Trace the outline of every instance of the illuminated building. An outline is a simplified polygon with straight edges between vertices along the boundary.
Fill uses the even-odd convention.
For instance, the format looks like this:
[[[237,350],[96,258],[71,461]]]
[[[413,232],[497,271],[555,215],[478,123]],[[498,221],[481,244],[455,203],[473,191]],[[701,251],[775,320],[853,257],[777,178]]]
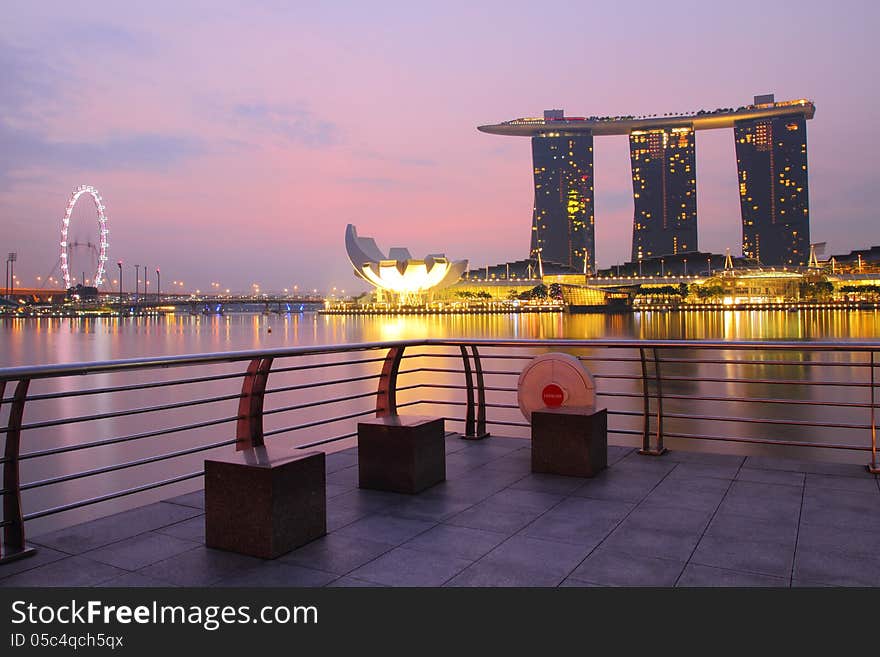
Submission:
[[[585,272],[594,270],[595,262],[593,180],[593,139],[589,132],[574,133],[547,131],[536,134],[532,139],[534,183],[534,202],[530,254],[534,259],[540,253],[542,259],[571,267]]]
[[[632,249],[634,259],[680,254],[697,250],[695,130],[735,128],[740,166],[740,191],[744,182],[747,192],[741,197],[754,199],[748,207],[743,200],[744,255],[755,257],[759,250],[753,246],[752,229],[761,237],[760,259],[767,264],[805,264],[809,251],[805,120],[814,118],[815,104],[805,99],[775,102],[772,95],[756,96],[753,104],[732,108],[675,113],[663,115],[566,117],[562,110],[547,110],[542,118],[520,118],[496,124],[477,126],[482,133],[532,137],[535,193],[530,254],[583,270],[585,255],[587,271],[595,270],[594,227],[593,139],[597,136],[630,135],[635,210]],[[757,135],[760,126],[769,126],[767,140],[772,134],[772,164],[749,143],[739,144],[739,133]],[[644,159],[653,152],[650,163]],[[762,184],[771,191],[761,191]]]
[[[413,259],[406,248],[391,248],[387,256],[379,249],[374,239],[369,237],[359,237],[355,226],[350,224],[346,226],[345,243],[347,254],[357,276],[365,280],[377,288],[380,298],[383,293],[390,294],[400,303],[420,303],[431,292],[448,286],[458,281],[468,264],[466,260],[452,262],[442,254],[429,255],[422,259]]]
[[[657,256],[672,255],[697,250],[696,168],[694,130],[688,127],[644,129],[630,132],[630,151],[632,170],[634,213],[632,244],[632,260],[636,261]]]
[[[808,257],[810,240],[806,127],[806,116],[801,114],[796,116],[774,117],[736,122],[734,129],[743,233],[742,243],[743,255],[766,265],[805,265]]]

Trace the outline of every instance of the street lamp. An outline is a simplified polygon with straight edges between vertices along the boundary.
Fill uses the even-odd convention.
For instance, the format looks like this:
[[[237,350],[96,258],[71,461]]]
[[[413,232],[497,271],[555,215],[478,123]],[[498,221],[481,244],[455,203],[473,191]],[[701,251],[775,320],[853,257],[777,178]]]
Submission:
[[[11,298],[14,293],[15,282],[14,269],[14,264],[17,260],[17,252],[9,252],[7,258],[7,283],[6,287],[7,297]]]
[[[684,271],[684,275],[687,276],[687,259],[685,258],[683,259]]]
[[[660,262],[661,266],[661,276],[662,278],[665,274],[664,268],[665,262],[664,258],[661,258]]]
[[[711,257],[710,255],[707,259],[707,264],[709,276],[713,275],[712,274],[711,261]]]
[[[123,289],[123,270],[122,268],[123,264],[123,260],[118,260],[117,264],[119,272],[119,302],[122,303]]]
[[[156,271],[157,283],[156,294],[156,298],[157,304],[160,303],[160,293],[161,285],[160,270],[157,266]]]
[[[135,301],[136,305],[138,303],[139,287],[139,277],[140,265],[136,264],[134,266],[136,270],[136,282]]]

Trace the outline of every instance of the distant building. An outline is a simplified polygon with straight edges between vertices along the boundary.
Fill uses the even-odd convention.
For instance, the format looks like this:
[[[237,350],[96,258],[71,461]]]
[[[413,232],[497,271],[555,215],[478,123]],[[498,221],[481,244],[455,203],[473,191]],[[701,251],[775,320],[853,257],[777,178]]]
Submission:
[[[536,134],[532,139],[534,186],[534,201],[530,256],[535,259],[539,252],[543,260],[556,262],[582,271],[592,271],[595,266],[593,159],[593,138],[590,132],[569,133],[550,130]]]
[[[696,158],[695,147],[695,133],[692,127],[664,127],[647,130],[635,130],[630,133],[630,150],[633,187],[634,213],[631,260],[636,261],[657,256],[674,255],[697,250]]]
[[[744,257],[753,258],[766,265],[806,265],[809,255],[810,234],[806,124],[807,114],[800,114],[737,121],[734,126],[742,223],[742,248]]]

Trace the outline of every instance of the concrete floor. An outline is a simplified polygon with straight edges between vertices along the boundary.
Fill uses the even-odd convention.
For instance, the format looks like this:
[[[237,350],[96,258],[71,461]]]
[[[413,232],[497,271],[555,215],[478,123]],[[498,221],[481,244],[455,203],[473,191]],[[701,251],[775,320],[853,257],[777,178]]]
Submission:
[[[447,437],[447,482],[414,496],[357,489],[357,449],[327,456],[328,535],[271,562],[204,547],[204,497],[201,491],[36,537],[39,555],[0,567],[0,586],[699,586],[880,586],[880,482],[858,466],[730,456],[677,451],[658,458],[640,456],[629,448],[609,447],[609,468],[593,480],[531,474],[529,441],[497,436],[475,443]]]

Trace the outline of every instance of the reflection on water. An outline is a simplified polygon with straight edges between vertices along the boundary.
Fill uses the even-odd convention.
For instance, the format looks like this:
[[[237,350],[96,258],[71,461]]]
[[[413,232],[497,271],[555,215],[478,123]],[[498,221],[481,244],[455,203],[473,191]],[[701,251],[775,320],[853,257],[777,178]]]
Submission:
[[[135,357],[425,338],[603,338],[741,340],[875,340],[880,334],[880,314],[876,311],[802,310],[794,312],[774,311],[649,312],[638,314],[568,314],[356,316],[285,314],[180,315],[150,318],[0,319],[0,366],[104,360]],[[859,424],[867,422],[864,409],[820,406],[827,401],[866,403],[864,389],[787,385],[786,381],[819,382],[854,380],[867,375],[863,357],[810,350],[807,342],[804,350],[782,356],[775,352],[681,350],[663,355],[666,432],[681,433],[864,444],[866,431],[714,421],[717,416]],[[22,461],[22,479],[30,482],[229,440],[234,432],[229,424]],[[130,415],[23,432],[23,451],[44,450],[200,422],[235,414],[235,401],[228,401],[142,415]],[[238,393],[240,378],[203,384],[27,403],[25,422],[82,416]],[[197,471],[210,451],[24,492],[25,511],[33,511]],[[333,388],[316,388],[269,395],[267,411],[327,399],[320,395],[357,395],[375,390],[374,380],[352,382],[347,379],[375,372],[376,363],[271,374],[269,387],[298,386],[328,377],[346,382]],[[641,385],[637,382],[600,376],[639,373],[638,363],[607,362],[591,365],[609,410],[641,410]],[[31,394],[175,379],[180,371],[159,370],[126,374],[107,374],[32,382]],[[36,533],[191,490],[198,481],[147,494],[140,494],[31,523],[30,531]],[[296,414],[280,413],[266,416],[266,431],[310,423],[325,416],[362,412],[372,401],[366,397],[356,401],[312,407]],[[353,431],[355,419],[328,427],[322,436],[309,429],[287,433],[278,438],[297,444]],[[187,370],[187,376],[241,371],[241,365],[219,365]],[[640,417],[616,415],[612,422],[617,430],[640,430]],[[515,409],[491,409],[494,420],[522,421]],[[515,377],[488,374],[487,386],[513,386]],[[767,448],[714,443],[711,448],[768,453]],[[461,384],[460,375],[436,372],[432,382]],[[461,406],[438,407],[418,411],[461,416]],[[432,390],[428,399],[453,400],[458,390]],[[726,361],[712,366],[673,361],[699,357]],[[802,402],[794,405],[755,405],[755,398]],[[522,361],[489,361],[493,367],[520,368]],[[400,401],[424,397],[425,391],[406,391]],[[524,430],[506,426],[500,433],[525,436]],[[444,366],[420,358],[408,366]],[[695,407],[693,397],[718,397]],[[594,349],[582,349],[581,355],[608,356]],[[816,360],[827,364],[820,369],[809,364]],[[519,350],[503,349],[495,353],[511,354]],[[498,402],[516,401],[509,394]],[[863,453],[852,457],[863,462]]]
[[[773,339],[819,340],[830,339],[876,339],[880,333],[879,311],[800,310],[778,311],[649,312],[630,314],[531,314],[497,315],[322,316],[313,313],[287,314],[178,315],[159,317],[113,319],[100,317],[76,319],[44,318],[22,319],[0,318],[0,366],[9,366],[235,350],[273,348],[295,345],[338,344],[432,337],[556,338],[718,339],[729,340]]]

